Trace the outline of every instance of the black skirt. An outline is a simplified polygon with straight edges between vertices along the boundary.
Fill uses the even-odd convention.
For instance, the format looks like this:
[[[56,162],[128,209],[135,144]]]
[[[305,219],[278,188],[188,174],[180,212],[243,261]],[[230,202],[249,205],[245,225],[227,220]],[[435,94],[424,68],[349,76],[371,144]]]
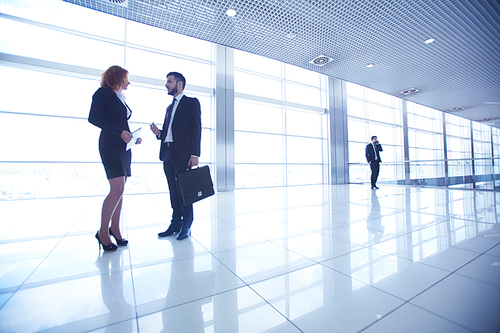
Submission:
[[[107,179],[110,179],[123,176],[127,177],[131,177],[131,149],[126,151],[126,143],[113,144],[115,143],[99,143],[99,151],[101,158],[103,164],[106,172]]]

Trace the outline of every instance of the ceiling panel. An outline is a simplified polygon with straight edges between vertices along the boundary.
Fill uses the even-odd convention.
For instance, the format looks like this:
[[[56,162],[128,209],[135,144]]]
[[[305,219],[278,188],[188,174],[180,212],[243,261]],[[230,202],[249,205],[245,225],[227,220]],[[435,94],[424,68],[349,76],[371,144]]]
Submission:
[[[446,112],[455,107],[466,108],[452,113],[500,128],[500,6],[497,0],[442,0],[344,0],[334,1],[304,0],[300,1],[274,0],[267,1],[257,0],[237,1],[204,0],[65,0],[72,3],[174,32],[260,55],[384,92],[414,102]],[[332,61],[320,67],[309,62],[320,54],[332,57]],[[420,92],[405,96],[399,92],[409,88],[417,88]],[[234,17],[226,16],[229,7],[237,11]],[[432,44],[424,43],[429,38],[436,39]],[[123,2],[127,7],[111,2]],[[373,68],[367,68],[367,64],[374,64]]]

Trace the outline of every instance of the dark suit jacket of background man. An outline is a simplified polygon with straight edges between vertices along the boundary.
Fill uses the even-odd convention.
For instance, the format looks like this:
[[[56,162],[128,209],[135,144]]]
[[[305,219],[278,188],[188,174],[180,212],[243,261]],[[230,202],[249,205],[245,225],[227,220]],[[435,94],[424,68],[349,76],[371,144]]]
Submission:
[[[371,175],[371,185],[372,189],[376,188],[376,183],[378,178],[379,172],[379,167],[381,160],[379,152],[383,150],[381,145],[377,144],[373,145],[374,144],[370,143],[366,145],[365,153],[368,163],[370,163]],[[376,152],[376,156],[375,153],[374,148],[375,147]],[[378,159],[375,159],[375,155],[377,158]]]
[[[375,152],[373,148],[373,144],[371,143],[370,143],[366,145],[365,155],[368,163],[375,160]],[[377,154],[378,162],[382,162],[380,156],[379,152],[382,151],[383,151],[381,144],[376,144],[375,147],[377,151]]]

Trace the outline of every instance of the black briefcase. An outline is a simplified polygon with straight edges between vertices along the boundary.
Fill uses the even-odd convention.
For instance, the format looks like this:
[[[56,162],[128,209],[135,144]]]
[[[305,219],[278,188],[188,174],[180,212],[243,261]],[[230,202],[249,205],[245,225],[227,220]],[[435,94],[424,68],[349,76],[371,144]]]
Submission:
[[[208,165],[190,169],[184,172],[175,174],[175,178],[180,196],[181,204],[185,206],[191,205],[193,203],[208,197],[214,195],[214,189]]]

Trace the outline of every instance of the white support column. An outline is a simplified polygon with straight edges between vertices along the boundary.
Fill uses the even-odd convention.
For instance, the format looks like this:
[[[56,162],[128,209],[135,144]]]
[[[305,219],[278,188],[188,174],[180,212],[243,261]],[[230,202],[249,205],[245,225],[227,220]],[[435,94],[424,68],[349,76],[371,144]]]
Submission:
[[[234,50],[223,46],[216,45],[216,88],[215,92],[216,100],[216,148],[215,160],[216,172],[216,187],[218,191],[233,191],[235,187],[234,156]]]
[[[328,110],[329,114],[330,142],[330,154],[331,158],[330,162],[331,168],[331,184],[345,184],[349,183],[348,154],[348,137],[347,114],[347,108],[345,86],[345,82],[339,79],[329,78],[328,81],[329,105]]]

